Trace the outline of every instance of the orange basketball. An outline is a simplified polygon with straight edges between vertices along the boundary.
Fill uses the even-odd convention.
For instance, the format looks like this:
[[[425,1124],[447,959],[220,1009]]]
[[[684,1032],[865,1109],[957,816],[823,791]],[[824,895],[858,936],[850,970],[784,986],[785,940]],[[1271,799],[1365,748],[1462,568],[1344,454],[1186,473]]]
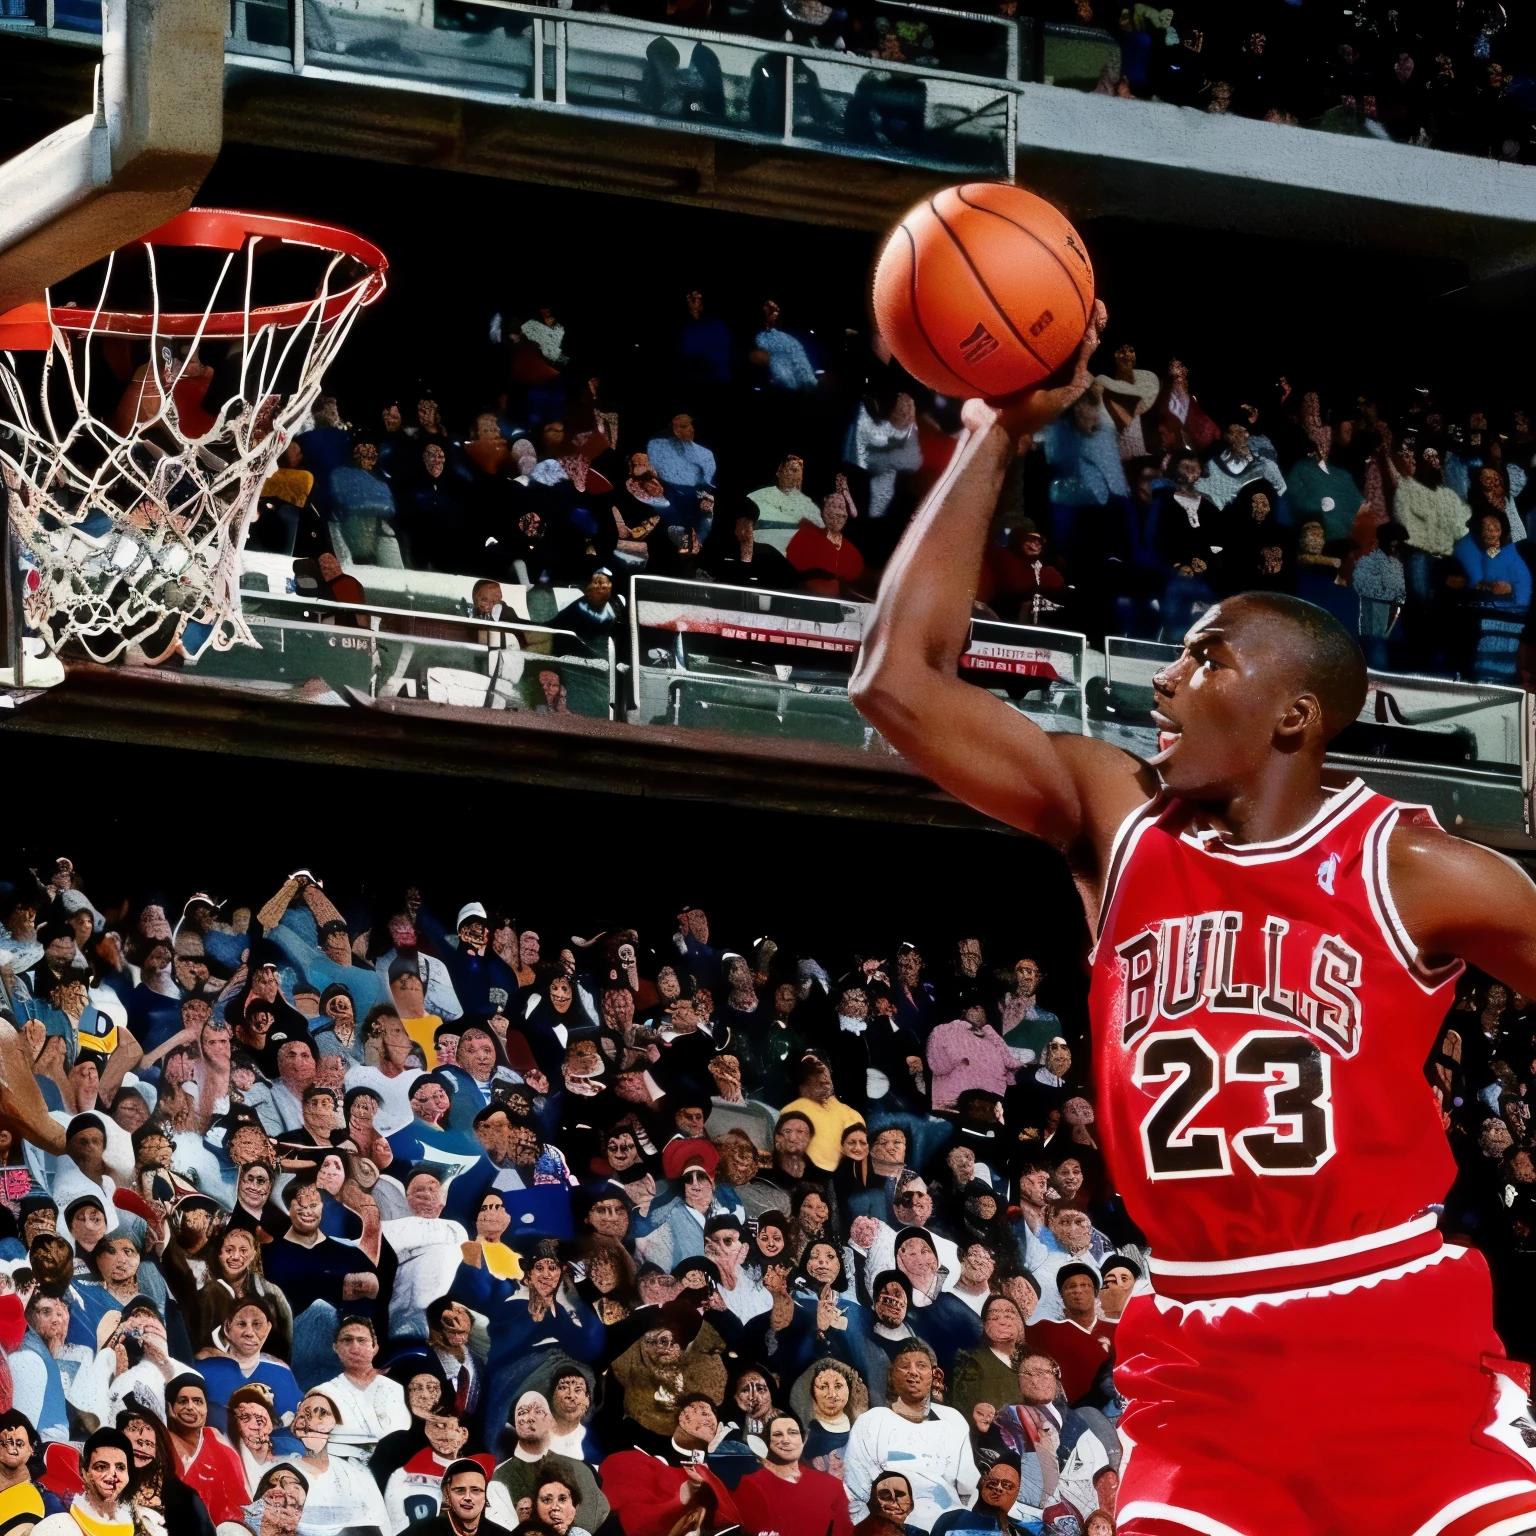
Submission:
[[[1006,395],[1041,382],[1072,357],[1087,327],[1095,297],[1093,271],[1082,239],[1055,206],[1013,184],[971,183],[943,190],[910,210],[889,238],[876,267],[873,298],[876,322],[896,357],[912,375],[940,393],[960,397]]]

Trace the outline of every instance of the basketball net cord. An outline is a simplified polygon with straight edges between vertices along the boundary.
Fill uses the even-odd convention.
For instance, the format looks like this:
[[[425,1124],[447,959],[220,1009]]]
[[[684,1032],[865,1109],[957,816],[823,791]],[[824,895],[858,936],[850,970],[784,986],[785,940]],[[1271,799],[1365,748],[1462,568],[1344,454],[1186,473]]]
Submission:
[[[106,303],[115,257],[110,258],[90,327],[78,335],[82,377],[76,380],[76,342],[50,319],[51,339],[34,408],[9,352],[0,353],[0,474],[8,494],[11,524],[26,566],[24,608],[27,622],[55,653],[74,640],[92,661],[111,662],[135,645],[152,665],[176,654],[194,660],[206,650],[258,645],[240,610],[240,560],[252,515],[275,464],[317,399],[324,374],[362,307],[363,285],[329,325],[322,320],[341,253],[333,256],[302,319],[279,345],[279,326],[267,323],[251,334],[251,294],[257,237],[247,240],[239,394],[226,401],[201,437],[186,435],[176,401],[237,252],[230,252],[194,335],[161,339],[159,289],[154,248],[145,241],[153,300],[149,363],[143,378],[127,385],[137,419],[123,435],[91,412],[92,347]],[[49,392],[57,372],[66,382],[74,419],[61,426]],[[284,399],[272,387],[296,358],[300,369],[297,387]],[[187,343],[179,367],[173,360],[174,341]]]

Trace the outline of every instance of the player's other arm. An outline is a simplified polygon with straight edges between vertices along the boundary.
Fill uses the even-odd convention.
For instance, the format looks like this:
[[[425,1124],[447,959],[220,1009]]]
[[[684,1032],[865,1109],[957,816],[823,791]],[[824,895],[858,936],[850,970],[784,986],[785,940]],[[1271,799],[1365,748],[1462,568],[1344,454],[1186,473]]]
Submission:
[[[1001,402],[968,401],[964,413],[967,432],[943,477],[920,509],[885,573],[851,684],[851,695],[859,710],[908,760],[956,797],[996,818],[1070,851],[1087,841],[1101,852],[1124,816],[1155,792],[1155,778],[1136,760],[1106,744],[1079,737],[1049,735],[1008,704],[959,678],[958,663],[968,637],[988,530],[1019,438],[1044,426],[1089,386],[1087,366],[1104,317],[1101,305],[1080,349],[1073,381],[1062,389],[1030,391]]]
[[[1393,833],[1389,849],[1389,878],[1394,905],[1426,964],[1433,966],[1458,956],[1524,994],[1536,992],[1536,886],[1518,865],[1504,856],[1455,837],[1434,826],[1399,826]]]

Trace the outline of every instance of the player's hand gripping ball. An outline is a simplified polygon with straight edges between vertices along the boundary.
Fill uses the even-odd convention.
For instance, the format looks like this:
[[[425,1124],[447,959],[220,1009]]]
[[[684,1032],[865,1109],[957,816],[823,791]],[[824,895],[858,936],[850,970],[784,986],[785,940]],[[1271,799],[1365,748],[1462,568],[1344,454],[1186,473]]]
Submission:
[[[889,238],[876,267],[873,298],[876,323],[895,356],[912,375],[940,393],[955,397],[1002,397],[1039,384],[1072,358],[1094,312],[1094,273],[1081,236],[1056,208],[1036,195],[1009,184],[971,183],[944,190],[910,210]]]

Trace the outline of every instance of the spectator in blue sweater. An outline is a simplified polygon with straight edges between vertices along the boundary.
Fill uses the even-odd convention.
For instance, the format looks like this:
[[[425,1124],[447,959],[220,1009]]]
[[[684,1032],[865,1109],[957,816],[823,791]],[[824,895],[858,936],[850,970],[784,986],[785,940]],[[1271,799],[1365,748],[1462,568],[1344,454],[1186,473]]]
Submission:
[[[716,481],[716,459],[712,451],[697,441],[694,419],[685,412],[672,416],[668,434],[655,436],[647,444],[647,456],[668,491],[695,490],[702,486],[713,486]]]
[[[484,1419],[486,1426],[504,1426],[525,1380],[560,1355],[587,1364],[601,1357],[607,1333],[604,1324],[568,1282],[559,1242],[547,1238],[534,1245],[524,1281],[498,1280],[483,1263],[479,1241],[468,1243],[448,1295],[487,1317],[491,1349],[486,1360],[487,1392]]]
[[[818,378],[803,344],[796,337],[778,328],[781,314],[780,306],[771,298],[762,305],[763,325],[755,337],[753,360],[766,368],[770,388],[792,391],[814,391],[818,386]]]
[[[1507,684],[1518,684],[1518,650],[1532,598],[1532,575],[1512,543],[1507,519],[1490,510],[1479,517],[1473,528],[1456,543],[1454,553],[1459,569],[1447,578],[1447,586],[1465,591],[1476,628],[1470,671],[1476,681]]]
[[[724,320],[706,315],[704,295],[693,289],[685,295],[687,315],[677,337],[676,350],[680,385],[711,388],[728,382],[731,374],[731,340],[729,330]]]

